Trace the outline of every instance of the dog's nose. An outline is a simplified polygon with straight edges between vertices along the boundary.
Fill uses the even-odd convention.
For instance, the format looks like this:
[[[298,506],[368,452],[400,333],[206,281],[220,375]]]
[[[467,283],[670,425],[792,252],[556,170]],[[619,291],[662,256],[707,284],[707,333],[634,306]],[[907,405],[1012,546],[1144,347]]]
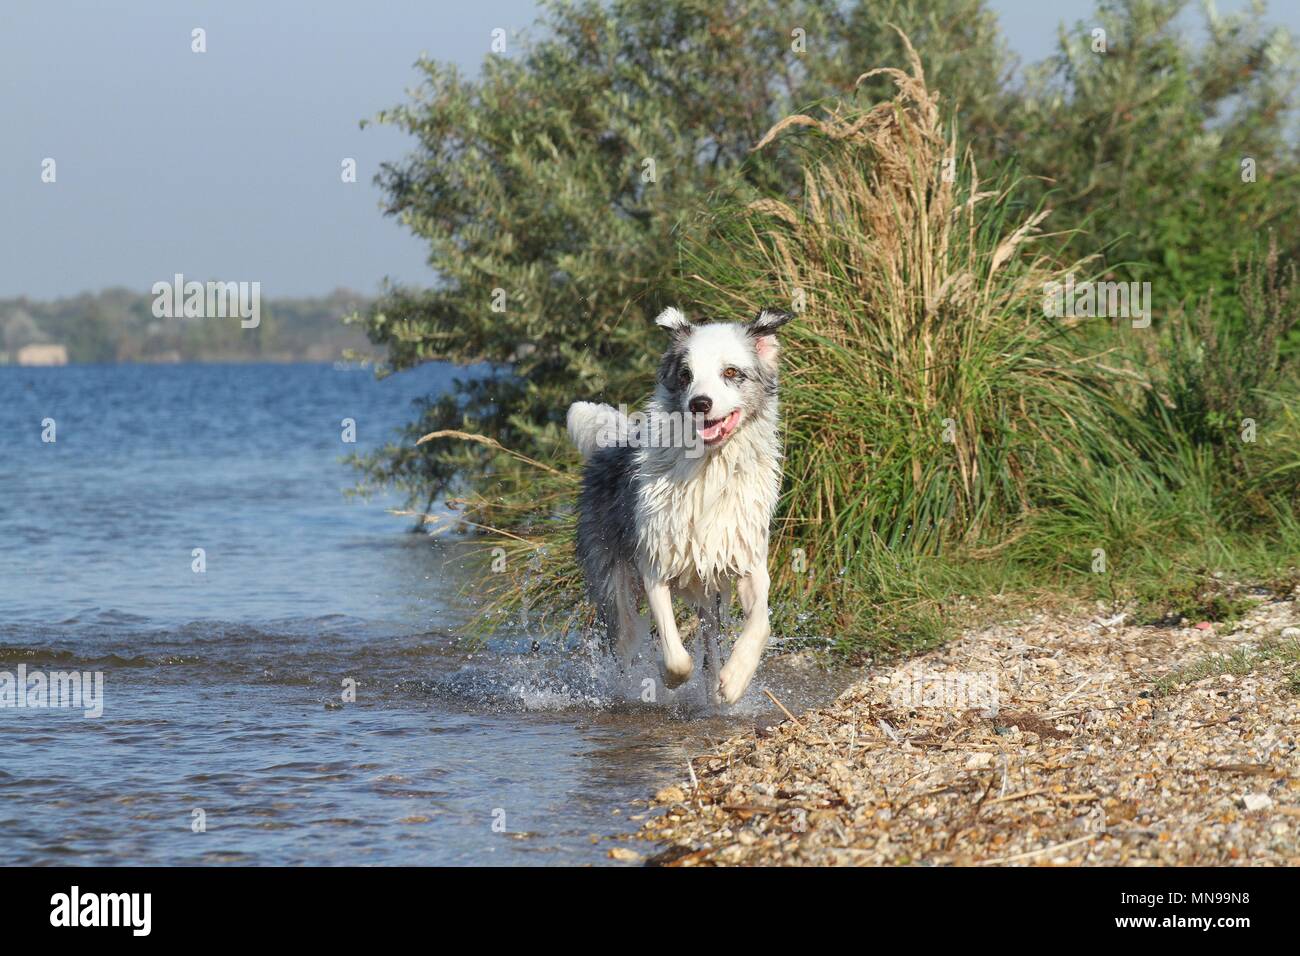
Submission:
[[[710,398],[706,396],[698,396],[691,399],[688,406],[691,413],[706,414],[712,409],[712,403]]]

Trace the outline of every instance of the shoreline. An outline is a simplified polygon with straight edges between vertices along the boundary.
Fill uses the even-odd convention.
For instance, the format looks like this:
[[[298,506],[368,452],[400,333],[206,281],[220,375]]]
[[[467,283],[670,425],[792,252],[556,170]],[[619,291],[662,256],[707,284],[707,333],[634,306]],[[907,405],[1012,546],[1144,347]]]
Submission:
[[[637,847],[651,865],[1300,865],[1300,603],[1296,591],[1264,598],[1232,623],[1186,622],[1187,626],[1129,626],[1120,614],[1046,613],[967,631],[938,650],[875,670],[850,686],[830,705],[728,739],[690,761],[693,778],[660,790],[650,805],[664,809],[628,838],[660,844],[654,852]],[[996,701],[989,701],[980,675],[996,677]]]

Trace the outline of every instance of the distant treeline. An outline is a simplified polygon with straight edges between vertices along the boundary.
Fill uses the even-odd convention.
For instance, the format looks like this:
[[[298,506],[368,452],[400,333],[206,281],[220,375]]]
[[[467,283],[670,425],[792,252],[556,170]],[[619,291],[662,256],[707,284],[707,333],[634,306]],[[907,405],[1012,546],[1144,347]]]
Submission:
[[[367,298],[342,288],[324,297],[296,299],[263,299],[258,327],[243,328],[238,318],[157,318],[153,311],[154,296],[149,292],[115,288],[51,301],[35,301],[25,298],[0,299],[0,363],[15,361],[18,351],[29,344],[64,345],[72,363],[211,361],[329,361],[341,359],[349,348],[364,356],[377,356],[383,349],[370,344],[361,329],[342,324],[342,318],[368,306]]]

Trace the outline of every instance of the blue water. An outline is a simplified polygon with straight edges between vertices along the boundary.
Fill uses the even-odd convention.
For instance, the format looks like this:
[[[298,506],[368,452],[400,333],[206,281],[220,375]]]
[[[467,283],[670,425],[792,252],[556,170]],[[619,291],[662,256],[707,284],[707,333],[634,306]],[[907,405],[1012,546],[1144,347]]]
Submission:
[[[75,709],[0,707],[0,853],[11,864],[518,864],[609,863],[610,837],[636,828],[633,801],[684,775],[687,757],[722,734],[767,718],[760,686],[778,687],[788,704],[832,695],[833,683],[768,664],[742,704],[724,716],[700,711],[686,696],[649,705],[587,643],[555,641],[512,622],[484,646],[460,637],[473,615],[477,564],[466,559],[467,540],[410,533],[411,519],[390,514],[400,500],[347,498],[358,476],[342,459],[393,440],[416,398],[445,391],[455,372],[433,364],[377,382],[369,371],[320,365],[0,367],[0,673],[82,671],[104,675],[103,714],[92,718]],[[345,417],[356,420],[357,444],[341,441]],[[45,419],[54,420],[56,442],[41,441]],[[194,549],[203,549],[205,570],[194,572]],[[355,701],[344,701],[345,682],[355,682]]]

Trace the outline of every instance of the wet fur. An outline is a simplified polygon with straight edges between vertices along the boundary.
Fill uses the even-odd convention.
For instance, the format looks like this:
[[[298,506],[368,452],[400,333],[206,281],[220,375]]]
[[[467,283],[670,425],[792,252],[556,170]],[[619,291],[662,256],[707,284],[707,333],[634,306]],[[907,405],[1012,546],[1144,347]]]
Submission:
[[[655,618],[670,686],[688,678],[694,664],[681,646],[671,614],[671,593],[687,598],[701,613],[709,690],[729,703],[744,692],[767,639],[767,569],[769,524],[780,491],[781,463],[775,329],[789,320],[788,314],[765,310],[749,324],[717,323],[693,326],[676,310],[667,310],[658,320],[673,336],[660,364],[656,390],[646,412],[688,414],[689,401],[707,391],[720,417],[724,410],[740,409],[740,423],[721,444],[694,458],[685,447],[598,447],[597,430],[618,423],[619,413],[608,406],[578,402],[569,409],[569,434],[587,458],[580,498],[577,551],[591,597],[605,622],[611,646],[627,661],[651,631],[639,607],[646,599]],[[747,619],[729,664],[718,674],[721,610],[730,604],[730,581],[737,580]],[[721,375],[727,366],[735,370],[734,379]]]

